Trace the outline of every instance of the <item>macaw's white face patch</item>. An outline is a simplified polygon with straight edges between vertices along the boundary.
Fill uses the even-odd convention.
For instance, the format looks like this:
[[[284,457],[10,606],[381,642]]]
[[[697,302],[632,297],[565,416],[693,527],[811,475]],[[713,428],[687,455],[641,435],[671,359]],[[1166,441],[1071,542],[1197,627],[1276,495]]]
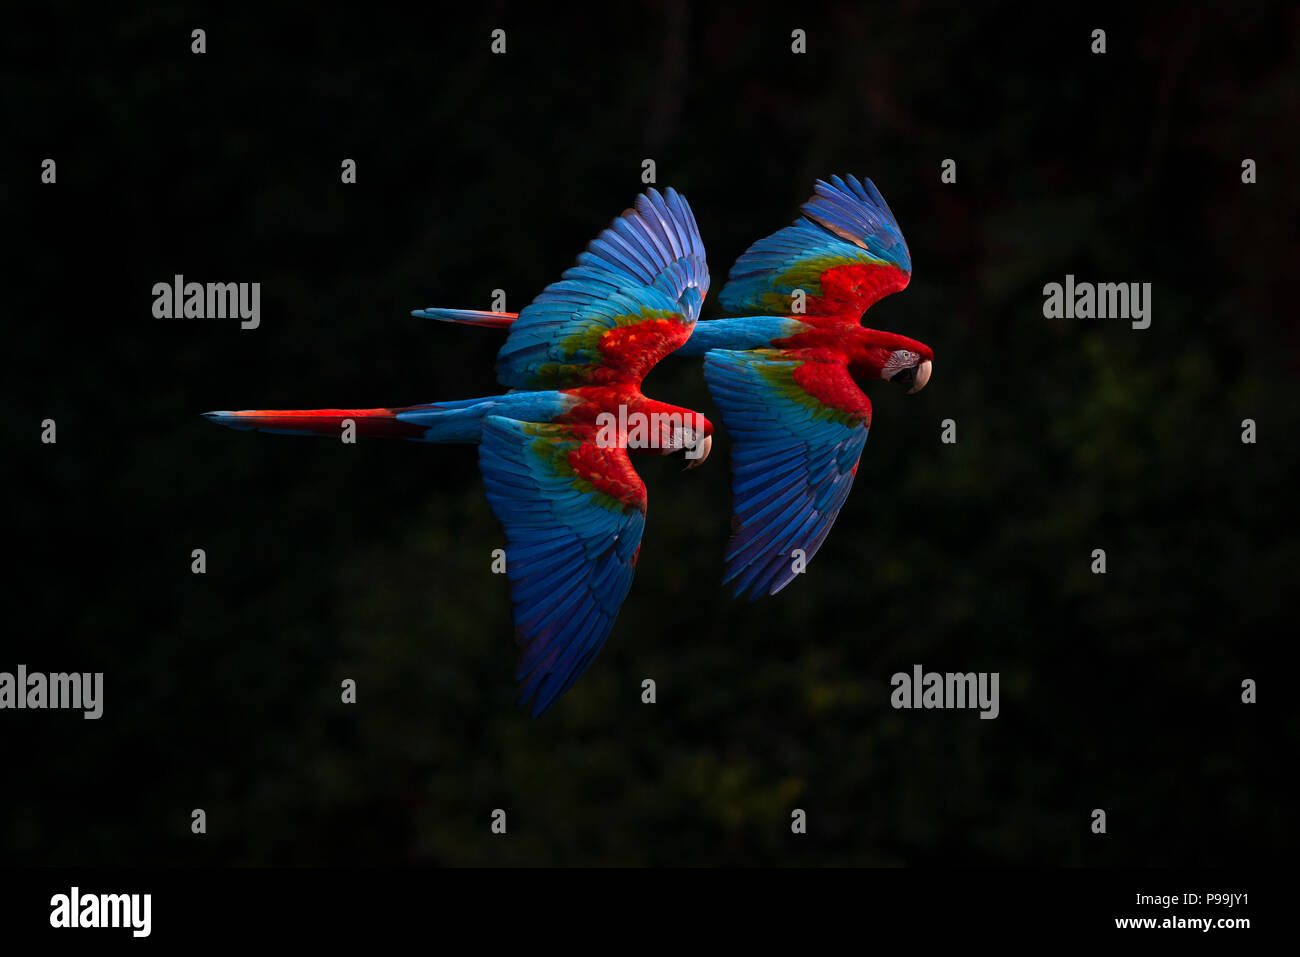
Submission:
[[[882,368],[881,378],[887,381],[899,381],[909,385],[908,394],[918,392],[928,383],[932,370],[932,360],[923,359],[918,352],[902,349],[891,353]]]
[[[882,378],[888,381],[893,379],[896,374],[905,369],[916,367],[920,360],[919,354],[909,350],[895,350],[889,356],[882,369]]]

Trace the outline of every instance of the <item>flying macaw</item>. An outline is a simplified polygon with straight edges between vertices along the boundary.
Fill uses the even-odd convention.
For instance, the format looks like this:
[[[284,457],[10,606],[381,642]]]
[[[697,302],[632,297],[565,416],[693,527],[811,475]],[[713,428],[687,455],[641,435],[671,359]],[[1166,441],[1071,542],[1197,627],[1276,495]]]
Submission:
[[[910,254],[894,215],[871,180],[850,176],[819,180],[799,220],[752,245],[736,262],[719,297],[724,310],[739,316],[699,322],[677,355],[704,356],[704,374],[732,439],[733,535],[727,549],[724,581],[751,599],[781,591],[798,574],[797,549],[805,566],[819,550],[848,495],[871,422],[871,404],[860,385],[877,379],[905,384],[911,394],[924,388],[932,374],[933,350],[916,339],[862,327],[861,315],[881,298],[906,287],[911,277]],[[513,314],[437,308],[413,311],[415,316],[502,328],[514,322]]]
[[[517,671],[520,703],[539,716],[585,671],[605,641],[632,582],[646,516],[647,489],[630,462],[629,452],[668,454],[682,450],[693,468],[704,461],[711,447],[713,426],[702,414],[646,398],[639,387],[652,366],[688,340],[709,283],[705,252],[693,214],[685,198],[669,187],[663,195],[651,188],[594,240],[559,281],[548,286],[515,320],[497,358],[498,379],[509,391],[501,395],[400,408],[211,412],[206,417],[229,427],[279,433],[341,436],[345,418],[353,421],[357,435],[399,437],[421,442],[476,443],[488,501],[507,534],[507,570],[521,655]]]

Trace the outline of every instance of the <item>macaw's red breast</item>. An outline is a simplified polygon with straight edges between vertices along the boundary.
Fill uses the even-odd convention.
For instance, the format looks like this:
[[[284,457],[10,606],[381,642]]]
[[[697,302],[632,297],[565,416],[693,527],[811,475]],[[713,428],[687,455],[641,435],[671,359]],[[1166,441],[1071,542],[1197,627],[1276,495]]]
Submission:
[[[866,339],[866,330],[856,322],[852,322],[836,317],[806,315],[793,317],[802,325],[803,330],[792,335],[771,340],[771,347],[775,349],[825,352],[829,350],[842,359],[855,355]]]
[[[606,412],[617,419],[620,405],[630,411],[638,410],[646,400],[634,383],[616,382],[608,385],[591,385],[562,389],[561,392],[581,400],[568,411],[555,417],[552,421],[595,433],[600,424],[599,417]]]

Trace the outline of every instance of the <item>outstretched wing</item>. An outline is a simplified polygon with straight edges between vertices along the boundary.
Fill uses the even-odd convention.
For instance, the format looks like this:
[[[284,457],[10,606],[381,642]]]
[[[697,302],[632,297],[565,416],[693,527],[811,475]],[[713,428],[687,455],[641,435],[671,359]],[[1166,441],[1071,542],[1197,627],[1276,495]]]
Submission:
[[[842,358],[821,350],[764,350],[712,350],[705,355],[705,376],[732,440],[733,536],[728,545],[724,582],[734,582],[734,595],[746,593],[751,600],[780,591],[795,578],[799,566],[795,550],[801,550],[803,564],[811,560],[825,539],[850,490],[870,424],[871,404],[851,378]]]
[[[603,448],[566,426],[524,422],[491,415],[484,420],[479,458],[489,504],[506,530],[506,559],[518,639],[523,649],[516,676],[520,683],[519,704],[532,700],[531,714],[541,715],[583,673],[603,645],[631,585],[644,525],[647,492],[623,448]]]
[[[802,206],[802,215],[795,223],[753,244],[735,263],[719,298],[723,308],[734,314],[791,315],[794,292],[801,289],[806,297],[805,314],[811,317],[835,317],[857,323],[864,311],[884,296],[907,287],[911,272],[910,255],[894,215],[870,179],[861,181],[851,176],[816,182],[814,195]]]
[[[558,389],[641,380],[654,365],[688,339],[709,283],[705,252],[692,211],[684,198],[670,187],[662,195],[653,188],[637,198],[634,209],[627,210],[594,240],[560,281],[547,287],[510,325],[509,337],[498,354],[497,373],[501,384],[513,389]]]

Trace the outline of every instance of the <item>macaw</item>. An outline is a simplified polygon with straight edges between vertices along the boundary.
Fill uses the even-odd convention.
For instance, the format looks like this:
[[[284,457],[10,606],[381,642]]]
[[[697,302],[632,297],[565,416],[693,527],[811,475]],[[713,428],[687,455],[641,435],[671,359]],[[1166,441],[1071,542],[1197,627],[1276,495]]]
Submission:
[[[498,355],[497,374],[506,394],[399,408],[229,411],[205,413],[209,419],[232,428],[290,434],[341,436],[345,420],[351,419],[358,436],[399,437],[422,443],[476,443],[487,499],[506,533],[506,567],[521,653],[517,671],[520,703],[538,717],[587,669],[606,639],[630,587],[640,547],[647,505],[646,487],[630,462],[629,453],[685,454],[695,468],[711,449],[713,426],[702,414],[647,398],[639,387],[652,366],[687,341],[710,282],[704,248],[688,201],[670,187],[662,195],[652,187],[595,239],[569,269],[520,313]]]
[[[751,600],[781,591],[816,554],[847,498],[871,424],[872,405],[860,386],[870,380],[907,384],[907,393],[919,392],[931,379],[933,350],[915,339],[863,327],[861,316],[880,299],[909,285],[911,258],[896,219],[872,181],[851,176],[819,180],[796,222],[753,244],[736,262],[719,297],[722,308],[738,316],[699,322],[676,355],[703,356],[706,381],[732,439],[733,535],[727,549],[724,581]],[[433,308],[413,311],[415,316],[493,327],[509,327],[513,314]]]

